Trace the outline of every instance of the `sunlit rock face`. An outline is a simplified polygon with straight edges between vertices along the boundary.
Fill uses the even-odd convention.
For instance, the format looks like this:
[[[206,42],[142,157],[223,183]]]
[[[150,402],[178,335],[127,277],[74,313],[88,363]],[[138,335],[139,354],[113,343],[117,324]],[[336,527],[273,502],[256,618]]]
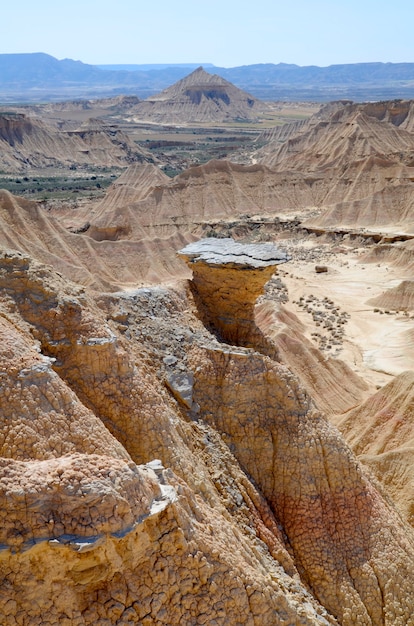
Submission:
[[[311,399],[287,368],[260,354],[232,347],[227,350],[194,351],[193,362],[197,370],[193,398],[200,408],[199,416],[218,430],[242,466],[264,494],[287,537],[301,575],[306,580],[319,600],[343,625],[404,624],[412,609],[411,592],[414,582],[411,564],[414,546],[412,533],[404,526],[398,513],[384,501],[339,434],[313,406]]]
[[[0,253],[0,427],[0,622],[6,626],[48,624],[86,625],[215,623],[220,624],[289,624],[295,621],[305,625],[337,623],[297,579],[297,571],[284,543],[284,539],[264,498],[247,478],[217,432],[206,425],[186,421],[175,400],[155,375],[158,347],[149,358],[141,335],[166,342],[161,323],[172,325],[172,314],[176,307],[183,331],[192,318],[179,297],[165,290],[101,297],[99,307],[90,295],[49,268],[20,253],[11,251]],[[117,331],[120,319],[134,327],[141,338],[125,340]],[[181,348],[175,360],[187,349],[183,333],[176,342]],[[192,326],[200,332],[201,324],[193,319]],[[147,316],[144,300],[152,314]]]
[[[412,533],[406,535],[397,513],[390,508],[373,486],[336,429],[326,421],[300,383],[288,368],[271,358],[270,341],[255,327],[254,304],[266,281],[266,273],[287,257],[272,246],[244,246],[229,240],[204,240],[181,251],[193,271],[193,285],[203,315],[231,346],[193,348],[189,361],[195,374],[192,398],[198,407],[199,418],[213,426],[222,436],[237,459],[265,496],[286,535],[300,573],[310,586],[315,595],[344,626],[358,623],[367,625],[396,623],[396,613],[403,615],[401,625],[407,619],[411,609],[410,590],[414,582],[407,559],[414,547]],[[398,563],[398,573],[391,593],[388,579],[390,562]]]
[[[262,352],[270,345],[256,331],[253,318],[224,342],[212,334],[197,315],[194,300],[185,285],[146,288],[95,296],[27,256],[11,251],[0,254],[0,568],[0,622],[6,626],[49,624],[86,625],[221,624],[277,625],[408,626],[412,613],[414,543],[411,531],[378,492],[336,430],[326,422],[299,381],[287,367]],[[248,261],[239,267],[237,254],[231,269],[245,276],[268,271]],[[252,292],[262,287],[245,285],[249,317],[254,303]],[[237,294],[242,312],[242,296],[231,289],[226,296],[230,312],[232,292]],[[277,265],[273,256],[264,262]]]

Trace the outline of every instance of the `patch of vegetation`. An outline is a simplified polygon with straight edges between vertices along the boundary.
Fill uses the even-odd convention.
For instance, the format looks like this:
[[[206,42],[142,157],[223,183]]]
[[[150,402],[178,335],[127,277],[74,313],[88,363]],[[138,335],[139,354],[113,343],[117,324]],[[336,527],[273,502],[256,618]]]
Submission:
[[[223,128],[210,129],[192,128],[178,129],[165,129],[164,133],[159,129],[153,139],[135,140],[140,145],[144,145],[146,149],[152,153],[157,160],[163,163],[163,172],[172,177],[190,167],[203,164],[213,159],[232,159],[232,155],[237,154],[244,149],[251,149],[258,133],[246,132],[234,132],[234,128],[230,132]]]
[[[37,175],[32,177],[27,176],[19,177],[4,174],[0,176],[0,189],[5,189],[15,195],[21,196],[30,199],[41,201],[52,199],[66,200],[73,199],[74,195],[78,194],[78,197],[86,197],[93,198],[102,196],[107,188],[113,182],[117,175],[113,173],[106,172],[98,174],[83,174],[74,176],[70,173],[61,175],[41,176]]]
[[[182,170],[180,169],[178,169],[168,165],[166,165],[161,168],[164,173],[171,178],[173,178],[179,174],[180,174]]]
[[[5,110],[1,111],[0,112],[0,117],[12,117],[19,118],[24,116],[22,114],[15,111],[9,110],[11,111]]]

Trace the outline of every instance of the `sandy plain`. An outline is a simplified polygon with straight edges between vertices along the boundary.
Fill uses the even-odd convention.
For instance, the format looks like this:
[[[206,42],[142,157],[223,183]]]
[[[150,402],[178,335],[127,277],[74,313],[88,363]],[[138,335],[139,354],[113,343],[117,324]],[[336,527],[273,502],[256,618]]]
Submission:
[[[330,316],[338,318],[338,313],[332,314],[331,301],[335,309],[347,313],[343,339],[336,344],[329,343],[332,347],[324,352],[343,360],[357,373],[366,380],[378,386],[384,385],[394,376],[406,370],[414,368],[414,355],[412,342],[407,341],[407,336],[414,328],[414,317],[407,312],[385,311],[366,303],[368,300],[399,284],[402,279],[401,270],[388,265],[363,262],[368,248],[351,248],[341,247],[340,253],[332,252],[332,244],[320,244],[310,239],[287,246],[293,259],[282,273],[283,279],[287,286],[290,298],[289,305],[307,329],[306,335],[315,341],[315,334],[321,331],[320,323],[314,321],[311,314],[298,304],[301,296],[313,303],[312,308],[322,310],[324,319]],[[319,264],[327,265],[327,273],[315,273],[315,258],[317,254]],[[295,258],[298,249],[308,250],[308,260]]]

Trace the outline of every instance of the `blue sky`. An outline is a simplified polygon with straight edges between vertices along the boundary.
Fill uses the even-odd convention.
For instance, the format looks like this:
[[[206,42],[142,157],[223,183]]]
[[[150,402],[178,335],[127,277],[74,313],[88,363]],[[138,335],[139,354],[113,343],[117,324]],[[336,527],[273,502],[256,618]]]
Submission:
[[[345,0],[339,1],[307,0],[249,0],[124,0],[20,0],[17,4],[8,1],[1,9],[2,32],[0,43],[0,53],[45,52],[59,59],[69,58],[93,64],[192,62],[213,64],[226,67],[257,63],[290,63],[325,66],[333,64],[377,61],[388,62],[414,62],[414,2],[410,0]]]

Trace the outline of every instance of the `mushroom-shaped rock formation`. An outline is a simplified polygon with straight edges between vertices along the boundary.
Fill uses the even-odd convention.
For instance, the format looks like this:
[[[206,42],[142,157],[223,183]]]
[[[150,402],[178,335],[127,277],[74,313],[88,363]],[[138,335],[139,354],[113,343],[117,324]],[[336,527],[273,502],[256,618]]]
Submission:
[[[207,322],[214,327],[225,341],[238,345],[261,347],[267,343],[261,332],[256,325],[254,317],[254,309],[257,298],[262,293],[266,283],[274,273],[278,265],[290,260],[286,254],[271,243],[253,244],[245,244],[237,242],[230,238],[207,238],[186,246],[178,254],[184,258],[193,272],[192,286],[199,301],[199,309]]]

